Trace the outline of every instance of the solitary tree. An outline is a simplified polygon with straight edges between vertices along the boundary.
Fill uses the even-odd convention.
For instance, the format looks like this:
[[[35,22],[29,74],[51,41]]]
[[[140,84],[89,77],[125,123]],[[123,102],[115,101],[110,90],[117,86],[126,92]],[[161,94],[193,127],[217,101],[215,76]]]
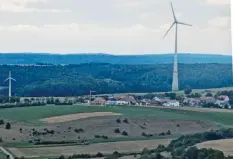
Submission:
[[[2,119],[0,119],[0,125],[3,125],[4,124],[4,120]]]
[[[10,128],[11,130],[11,124],[9,123],[7,123],[5,127],[5,128],[9,130]]]
[[[209,97],[213,97],[213,94],[209,92],[204,96]]]
[[[184,90],[184,93],[188,95],[189,94],[193,91],[192,90],[191,86],[186,86]]]

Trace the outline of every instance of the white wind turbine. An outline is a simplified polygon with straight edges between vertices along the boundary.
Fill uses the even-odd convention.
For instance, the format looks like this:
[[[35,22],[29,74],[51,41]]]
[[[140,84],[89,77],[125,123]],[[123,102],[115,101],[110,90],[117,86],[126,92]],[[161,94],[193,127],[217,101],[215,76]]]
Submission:
[[[14,80],[12,81],[17,81],[15,79],[11,77],[11,71],[9,71],[9,77],[5,80],[6,81],[4,82],[9,81],[9,88],[8,86],[9,90],[9,102],[11,98],[11,94],[12,82],[10,81]]]
[[[177,55],[178,51],[177,53],[178,36],[178,24],[183,25],[192,26],[192,25],[181,22],[178,21],[174,12],[173,6],[171,2],[171,7],[173,15],[174,21],[164,36],[165,39],[166,36],[175,24],[175,50],[174,59],[173,74],[172,89],[172,91],[177,91],[179,90],[178,81],[178,59]]]

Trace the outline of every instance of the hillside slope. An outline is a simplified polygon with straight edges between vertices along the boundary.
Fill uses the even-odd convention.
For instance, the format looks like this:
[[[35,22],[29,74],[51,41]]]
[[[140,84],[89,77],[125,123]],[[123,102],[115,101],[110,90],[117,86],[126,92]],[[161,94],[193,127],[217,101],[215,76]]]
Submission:
[[[8,66],[6,65],[0,66],[0,86],[8,86],[4,81],[8,75],[8,71],[12,70],[12,76],[18,81],[13,83],[14,94],[22,96],[70,96],[88,94],[90,90],[96,90],[98,94],[111,93],[124,93],[133,92],[137,93],[144,92],[171,91],[172,75],[172,64],[142,65],[116,65],[104,63],[92,63],[88,64],[71,65],[61,66],[48,66],[44,67],[28,66]],[[179,67],[180,89],[184,89],[185,85],[189,85],[197,89],[215,88],[232,86],[231,64],[180,64]],[[0,94],[7,94],[7,90],[1,90]]]

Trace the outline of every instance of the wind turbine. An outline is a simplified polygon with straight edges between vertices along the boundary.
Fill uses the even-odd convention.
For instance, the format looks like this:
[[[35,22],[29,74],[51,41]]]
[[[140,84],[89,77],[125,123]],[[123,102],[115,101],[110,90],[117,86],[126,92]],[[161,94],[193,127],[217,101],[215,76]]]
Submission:
[[[15,79],[11,77],[11,71],[9,71],[9,76],[5,81],[5,82],[9,80],[9,88],[8,86],[9,90],[9,102],[11,98],[11,87],[12,87],[11,83],[12,79],[13,81],[17,81]]]
[[[173,17],[174,21],[166,33],[163,38],[167,37],[166,36],[173,27],[175,24],[175,50],[174,59],[173,74],[172,89],[172,91],[177,91],[179,90],[178,81],[178,59],[177,55],[178,51],[177,53],[178,36],[178,25],[183,25],[192,26],[192,25],[181,22],[178,21],[175,14],[172,3],[171,2],[171,7],[173,15]]]

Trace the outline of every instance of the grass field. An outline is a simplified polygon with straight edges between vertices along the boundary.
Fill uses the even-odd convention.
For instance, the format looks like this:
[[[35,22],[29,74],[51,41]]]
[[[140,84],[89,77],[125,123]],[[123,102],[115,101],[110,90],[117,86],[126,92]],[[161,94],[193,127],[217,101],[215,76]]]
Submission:
[[[224,125],[228,125],[233,126],[233,112],[203,112],[187,110],[181,110],[157,108],[130,107],[129,106],[121,107],[117,106],[113,107],[83,106],[78,105],[76,106],[54,106],[32,107],[17,108],[3,109],[0,110],[0,116],[5,119],[16,121],[27,122],[39,122],[40,119],[70,114],[80,113],[99,112],[108,112],[119,113],[125,116],[139,118],[167,119],[180,120],[200,120],[218,123]]]

